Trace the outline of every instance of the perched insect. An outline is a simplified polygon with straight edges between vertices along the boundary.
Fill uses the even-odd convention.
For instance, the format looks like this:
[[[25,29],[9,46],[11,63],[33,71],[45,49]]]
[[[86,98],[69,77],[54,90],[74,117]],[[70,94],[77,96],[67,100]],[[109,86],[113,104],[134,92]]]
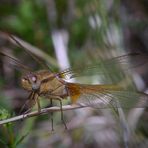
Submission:
[[[68,79],[79,76],[83,73],[83,71],[79,69],[67,69],[61,72],[57,73],[52,72],[49,70],[43,70],[35,72],[29,71],[31,70],[27,67],[21,64],[15,59],[3,53],[1,53],[1,55],[6,56],[11,59],[14,63],[19,65],[19,66],[27,71],[27,72],[21,79],[21,86],[26,90],[30,92],[29,100],[33,100],[37,104],[39,113],[41,109],[40,105],[39,96],[43,96],[48,99],[52,101],[53,100],[59,100],[60,102],[61,114],[61,118],[65,126],[65,128],[67,128],[63,118],[62,101],[64,99],[68,97],[70,97],[72,103],[77,103],[81,105],[92,106],[92,107],[101,108],[113,107],[114,108],[122,107],[126,108],[135,107],[145,107],[148,99],[147,95],[143,93],[134,91],[134,92],[129,91],[118,85],[113,84],[93,85],[84,84],[67,82],[65,79],[68,78]],[[130,68],[128,65],[127,60],[130,58],[135,58],[135,60],[138,56],[142,56],[138,53],[132,53],[126,55],[120,56],[106,61],[105,64],[106,68],[110,68],[111,64],[112,63],[118,64],[124,67],[126,67],[126,69]],[[97,68],[96,64],[95,66],[85,68],[84,70],[89,72],[93,69]],[[134,102],[137,104],[132,105],[131,106],[132,102]],[[133,66],[133,67],[138,65],[137,64]]]

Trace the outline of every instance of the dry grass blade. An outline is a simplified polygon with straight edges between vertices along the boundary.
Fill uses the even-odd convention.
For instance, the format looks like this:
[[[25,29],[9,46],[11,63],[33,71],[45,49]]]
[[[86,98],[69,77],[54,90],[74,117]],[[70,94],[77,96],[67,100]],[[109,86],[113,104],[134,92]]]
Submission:
[[[0,56],[6,57],[7,58],[11,61],[10,64],[10,65],[14,65],[12,66],[17,69],[18,68],[27,72],[31,71],[30,72],[33,70],[32,69],[24,65],[18,60],[12,57],[7,54],[4,53],[0,51]]]
[[[41,58],[42,59],[43,59],[50,64],[54,66],[57,66],[57,64],[56,60],[51,57],[40,49],[31,45],[30,44],[15,36],[12,37],[14,38],[22,45],[24,45],[22,46],[26,48],[25,49],[37,56]],[[18,46],[16,42],[15,44],[15,42],[11,40],[12,42],[13,43]]]
[[[42,50],[34,46],[23,40],[18,37],[15,36],[8,33],[2,32],[0,32],[4,38],[9,39],[11,43],[15,45],[16,46],[20,46],[21,44],[24,49],[25,47],[25,50],[31,53],[44,60],[49,64],[53,66],[57,67],[58,65],[55,59],[50,56],[47,54]]]

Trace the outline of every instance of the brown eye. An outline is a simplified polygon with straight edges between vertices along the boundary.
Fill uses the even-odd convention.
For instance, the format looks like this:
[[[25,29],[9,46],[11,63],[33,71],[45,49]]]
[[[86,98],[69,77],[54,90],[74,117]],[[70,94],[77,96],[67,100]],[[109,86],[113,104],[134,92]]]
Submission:
[[[28,80],[26,78],[22,78],[22,82],[26,82]]]

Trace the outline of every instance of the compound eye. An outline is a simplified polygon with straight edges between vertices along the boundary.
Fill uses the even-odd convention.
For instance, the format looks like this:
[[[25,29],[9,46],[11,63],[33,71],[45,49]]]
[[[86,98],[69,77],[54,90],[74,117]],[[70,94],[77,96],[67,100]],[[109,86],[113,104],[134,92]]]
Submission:
[[[26,78],[22,78],[22,82],[26,82],[28,80]]]
[[[35,84],[37,80],[36,76],[35,75],[34,77],[33,75],[32,80]]]

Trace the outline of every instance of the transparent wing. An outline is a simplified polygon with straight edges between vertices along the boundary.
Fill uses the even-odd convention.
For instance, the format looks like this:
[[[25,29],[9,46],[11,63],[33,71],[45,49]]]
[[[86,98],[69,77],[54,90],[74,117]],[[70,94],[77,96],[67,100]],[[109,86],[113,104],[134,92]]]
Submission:
[[[0,52],[0,56],[3,57],[4,57],[8,58],[9,62],[10,60],[9,65],[12,66],[18,70],[20,70],[24,72],[30,72],[33,70],[31,68],[24,65],[19,61],[16,59],[2,52]]]
[[[102,90],[98,89],[98,92],[96,88],[95,91],[89,90],[89,88],[83,88],[83,86],[81,86],[80,94],[78,98],[77,99],[76,103],[80,104],[81,105],[89,106],[97,108],[120,108],[120,107],[129,109],[132,108],[143,108],[148,107],[148,95],[144,93],[134,91],[120,90],[112,90],[109,88],[107,88],[108,86],[106,85],[106,89]]]
[[[30,45],[26,42],[13,35],[9,34],[8,35],[10,38],[11,39],[16,43],[16,45],[20,47],[25,50],[26,54],[27,52],[29,56],[30,55],[41,67],[42,65],[42,68],[46,69],[50,69],[51,70],[49,66],[45,63],[42,61],[44,60],[35,55],[35,53],[39,52],[38,53],[38,55],[42,55],[46,56],[46,54],[38,49],[33,47],[33,46]],[[35,50],[37,51],[33,53],[30,51],[33,51]]]
[[[104,74],[105,72],[105,70],[110,73],[116,72],[113,70],[116,69],[120,69],[120,71],[122,66],[123,70],[129,70],[129,69],[137,67],[143,65],[147,62],[148,62],[147,58],[148,56],[145,55],[141,53],[131,53],[129,54],[128,54],[117,57],[107,60],[98,62],[92,65],[89,65],[85,67],[81,67],[73,69],[67,69],[59,73],[59,76],[60,78],[69,79],[80,76],[87,76],[97,74]],[[130,60],[134,62],[133,63],[131,66],[130,61]]]

